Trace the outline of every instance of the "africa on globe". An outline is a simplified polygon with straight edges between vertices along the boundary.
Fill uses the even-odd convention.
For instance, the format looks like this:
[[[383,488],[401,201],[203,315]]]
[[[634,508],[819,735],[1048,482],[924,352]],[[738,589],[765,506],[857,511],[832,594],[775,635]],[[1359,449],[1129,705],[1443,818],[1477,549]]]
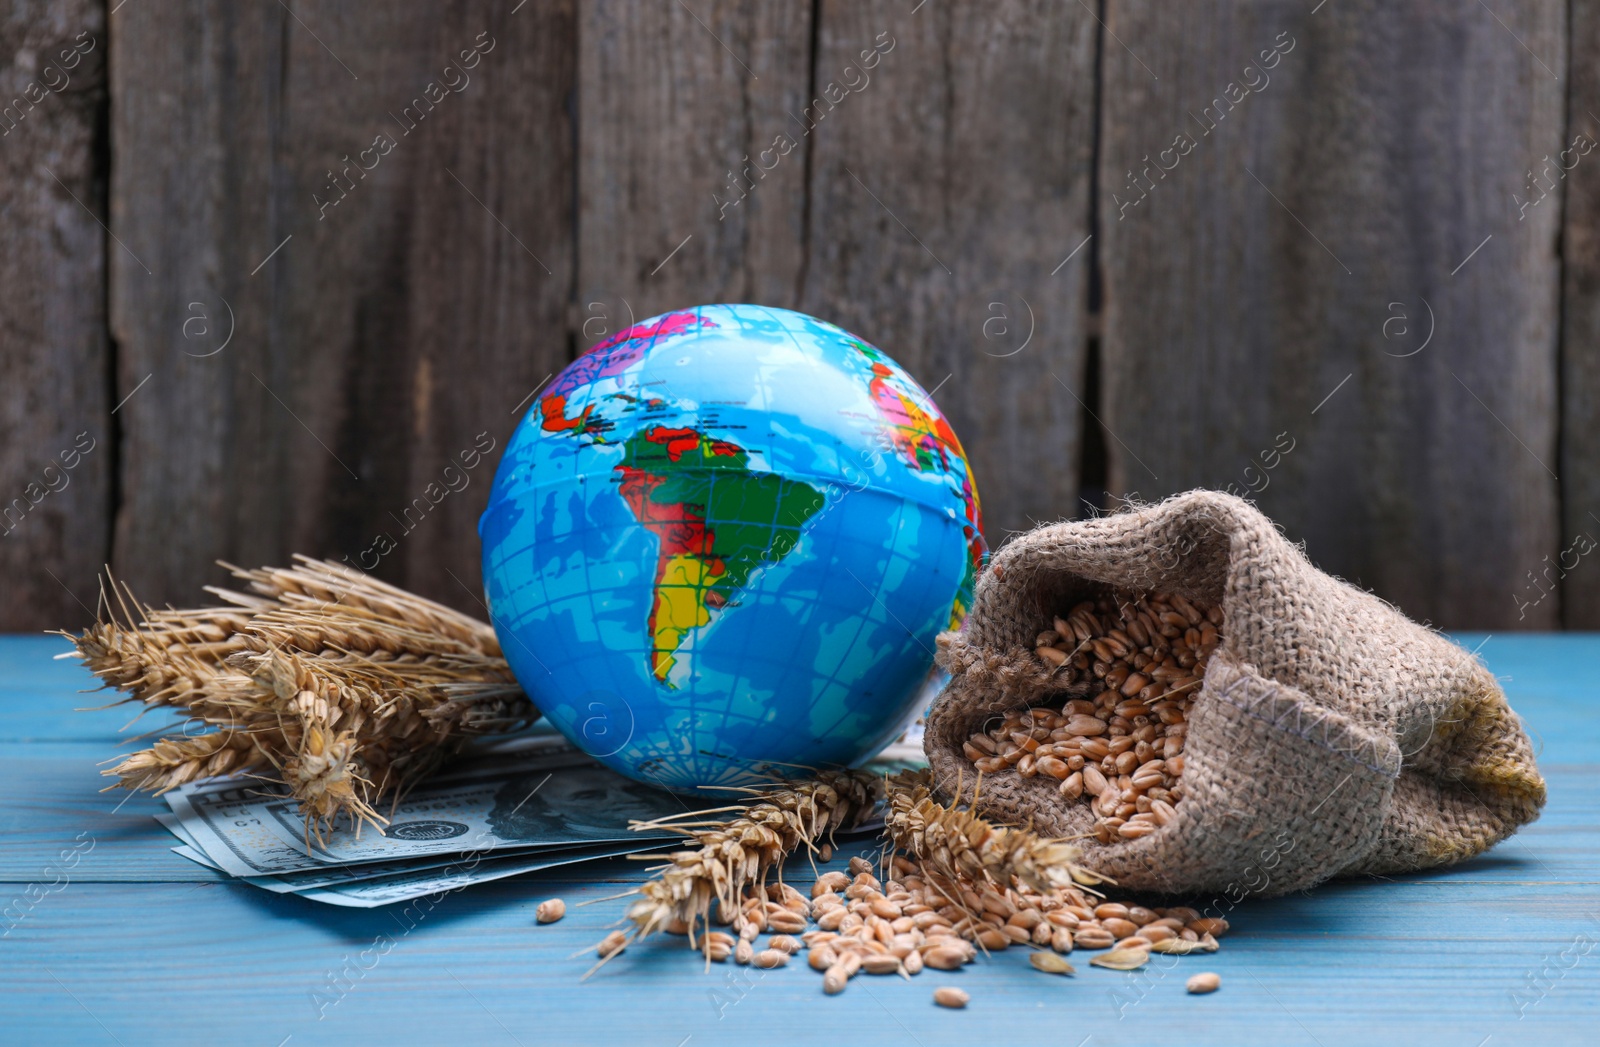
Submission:
[[[481,525],[485,584],[493,622],[514,674],[543,713],[571,742],[625,775],[672,790],[749,784],[810,769],[858,764],[889,742],[912,710],[933,658],[935,635],[963,619],[985,554],[977,490],[962,445],[927,393],[883,351],[830,323],[789,310],[749,305],[714,305],[667,313],[621,331],[581,356],[541,392],[505,451]]]

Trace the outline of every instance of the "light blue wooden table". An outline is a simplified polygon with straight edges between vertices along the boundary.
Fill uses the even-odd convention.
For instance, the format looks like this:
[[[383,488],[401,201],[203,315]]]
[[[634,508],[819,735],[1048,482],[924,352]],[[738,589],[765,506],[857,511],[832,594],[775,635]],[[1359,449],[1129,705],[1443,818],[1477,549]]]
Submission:
[[[100,790],[97,763],[111,755],[126,708],[83,713],[85,675],[74,663],[50,660],[61,640],[0,638],[0,901],[13,906],[0,942],[0,1043],[331,1045],[624,1043],[640,1047],[740,1043],[1123,1045],[1137,1043],[1491,1046],[1600,1043],[1600,636],[1463,637],[1495,670],[1536,739],[1551,798],[1541,820],[1487,855],[1446,871],[1397,879],[1340,882],[1303,895],[1238,906],[1222,952],[1132,974],[1081,968],[1075,980],[1040,976],[1015,949],[953,974],[855,979],[840,997],[824,997],[815,972],[713,966],[709,974],[675,939],[631,949],[586,983],[578,980],[590,961],[571,954],[596,942],[626,903],[573,904],[616,893],[639,876],[639,863],[615,862],[484,885],[444,897],[420,920],[401,921],[394,912],[341,910],[232,883],[169,852],[172,838],[150,818],[164,803]],[[1223,990],[1209,997],[1185,996],[1183,978],[1204,968],[1222,974]],[[936,1008],[930,994],[939,984],[961,985],[973,998],[965,1012]],[[557,894],[570,903],[564,922],[536,928],[532,907]],[[75,847],[81,856],[62,885],[46,869]]]

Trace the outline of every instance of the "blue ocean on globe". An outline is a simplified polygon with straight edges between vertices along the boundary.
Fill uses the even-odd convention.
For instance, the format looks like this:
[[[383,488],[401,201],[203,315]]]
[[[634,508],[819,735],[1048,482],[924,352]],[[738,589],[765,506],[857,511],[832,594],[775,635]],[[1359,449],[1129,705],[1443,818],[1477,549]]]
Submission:
[[[506,448],[480,528],[488,603],[505,654],[520,683],[551,722],[575,744],[622,774],[676,791],[753,784],[818,768],[857,765],[885,745],[913,711],[940,631],[960,624],[986,553],[977,491],[962,445],[926,392],[884,352],[833,324],[788,310],[750,305],[715,305],[664,314],[619,332],[574,361],[541,393]]]

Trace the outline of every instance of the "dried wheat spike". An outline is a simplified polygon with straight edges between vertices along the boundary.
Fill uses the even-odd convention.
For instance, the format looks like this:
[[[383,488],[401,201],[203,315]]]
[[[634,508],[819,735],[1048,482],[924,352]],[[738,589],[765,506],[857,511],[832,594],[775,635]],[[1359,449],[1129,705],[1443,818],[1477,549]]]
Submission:
[[[345,819],[356,825],[381,822],[376,805],[402,794],[474,735],[519,729],[539,716],[501,657],[491,626],[338,565],[301,558],[296,568],[233,572],[250,581],[255,595],[214,590],[230,602],[228,607],[157,611],[140,605],[125,587],[109,579],[110,597],[102,590],[100,620],[73,639],[90,671],[145,707],[172,706],[215,733],[163,738],[109,770],[123,788],[163,791],[213,774],[275,771],[300,803],[309,838]]]
[[[248,582],[256,597],[210,586],[207,590],[231,603],[250,606],[265,598],[271,605],[305,612],[329,605],[370,616],[370,620],[383,624],[389,632],[402,628],[428,637],[452,639],[498,659],[502,654],[493,626],[378,580],[369,575],[333,561],[319,560],[296,554],[294,567],[249,570],[223,563],[237,578]]]
[[[240,771],[264,764],[255,738],[247,731],[227,729],[190,737],[163,738],[147,749],[132,754],[107,773],[117,776],[123,788],[151,790],[158,795],[194,780]]]
[[[726,915],[736,913],[747,892],[764,888],[767,875],[802,846],[810,850],[839,828],[852,828],[864,821],[882,796],[883,779],[860,771],[823,771],[815,777],[760,793],[754,802],[647,822],[634,822],[632,828],[641,831],[672,831],[682,833],[700,847],[667,855],[669,862],[636,892],[643,896],[629,907],[633,941],[680,921],[692,935],[701,923],[709,928],[714,901]],[[723,821],[713,816],[733,812],[738,814]]]
[[[501,662],[495,680],[466,679],[444,659],[404,657],[379,661],[346,654],[325,656],[269,647],[265,651],[234,654],[228,661],[272,697],[271,712],[282,725],[289,751],[280,762],[283,775],[301,804],[310,831],[319,835],[344,815],[358,822],[381,823],[375,807],[381,799],[398,797],[437,767],[471,735],[522,727],[536,714]]]
[[[981,882],[986,879],[1003,888],[1009,888],[1014,879],[1036,890],[1045,891],[1077,883],[1090,885],[1104,881],[1075,862],[1080,850],[1068,842],[1040,837],[1028,830],[992,825],[968,809],[940,804],[933,795],[931,777],[926,770],[901,772],[888,780],[885,834],[895,848],[907,852],[939,874],[956,881]]]
[[[74,642],[88,669],[105,684],[128,693],[128,700],[148,705],[187,708],[215,693],[232,693],[239,681],[222,663],[229,655],[245,648],[236,635],[247,625],[250,616],[228,607],[190,611],[154,611],[139,604],[129,592],[108,576],[101,589],[98,620],[80,635],[60,633]]]

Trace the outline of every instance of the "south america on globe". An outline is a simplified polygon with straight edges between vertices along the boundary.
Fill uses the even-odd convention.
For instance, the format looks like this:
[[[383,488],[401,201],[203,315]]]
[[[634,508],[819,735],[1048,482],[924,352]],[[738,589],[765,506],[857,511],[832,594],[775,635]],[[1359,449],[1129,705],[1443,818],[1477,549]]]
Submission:
[[[579,357],[538,394],[502,458],[480,527],[488,605],[506,657],[536,705],[571,742],[623,774],[675,791],[754,784],[812,769],[856,765],[883,747],[913,711],[940,631],[960,625],[986,554],[977,490],[961,443],[928,394],[884,352],[833,324],[788,310],[750,305],[712,305],[665,314],[622,330]]]

